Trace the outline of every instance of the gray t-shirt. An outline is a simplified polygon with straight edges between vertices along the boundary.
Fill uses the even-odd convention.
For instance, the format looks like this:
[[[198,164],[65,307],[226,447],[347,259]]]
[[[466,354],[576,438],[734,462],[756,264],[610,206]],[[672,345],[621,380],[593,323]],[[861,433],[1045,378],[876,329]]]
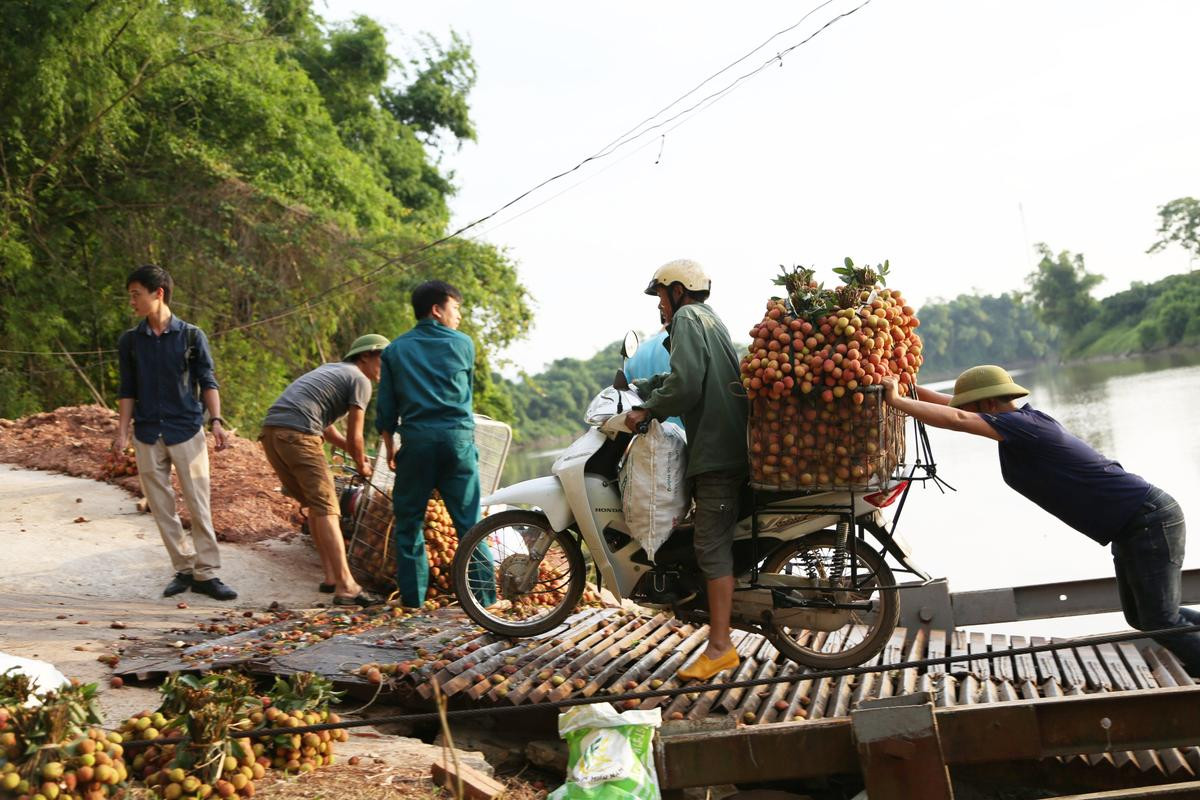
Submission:
[[[366,410],[371,398],[372,388],[370,379],[352,362],[337,362],[325,364],[303,375],[288,386],[269,409],[263,422],[264,426],[283,427],[317,435],[347,412],[351,405]]]

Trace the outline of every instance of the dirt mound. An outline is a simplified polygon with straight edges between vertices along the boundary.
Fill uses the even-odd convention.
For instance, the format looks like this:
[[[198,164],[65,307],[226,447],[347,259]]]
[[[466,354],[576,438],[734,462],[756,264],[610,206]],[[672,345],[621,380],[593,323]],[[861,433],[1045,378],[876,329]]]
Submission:
[[[113,483],[138,496],[143,495],[137,476],[109,477],[106,461],[117,427],[117,413],[97,405],[65,407],[15,420],[0,419],[0,461],[30,468],[51,471]],[[231,433],[227,449],[217,452],[210,441],[212,515],[215,529],[221,542],[251,542],[295,534],[298,521],[298,505],[278,492],[279,482],[257,443]],[[190,521],[176,484],[178,510],[186,526]]]

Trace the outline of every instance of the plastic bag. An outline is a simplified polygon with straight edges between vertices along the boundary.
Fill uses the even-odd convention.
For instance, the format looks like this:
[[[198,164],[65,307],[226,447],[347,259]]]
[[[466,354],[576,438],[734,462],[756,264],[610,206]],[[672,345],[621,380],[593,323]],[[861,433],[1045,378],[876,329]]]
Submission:
[[[661,796],[653,760],[652,745],[655,729],[661,725],[661,709],[627,711],[618,713],[610,703],[603,702],[570,708],[559,716],[559,735],[568,742],[568,768],[565,784],[549,794],[547,800],[660,800]]]
[[[585,420],[588,425],[599,426],[618,413],[625,413],[641,403],[641,399],[637,392],[631,389],[620,390],[610,386],[601,391],[590,403],[585,416]]]
[[[620,470],[619,481],[625,519],[630,533],[642,546],[651,560],[689,509],[690,498],[686,481],[686,437],[682,429],[673,424],[651,420],[647,433],[634,437]]]

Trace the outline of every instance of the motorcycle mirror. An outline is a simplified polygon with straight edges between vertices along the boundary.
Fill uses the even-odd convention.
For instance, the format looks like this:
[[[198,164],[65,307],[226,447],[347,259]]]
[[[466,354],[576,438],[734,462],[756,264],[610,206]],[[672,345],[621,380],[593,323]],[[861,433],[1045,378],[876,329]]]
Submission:
[[[621,354],[623,358],[628,358],[632,357],[639,347],[639,337],[635,331],[630,330],[625,336],[623,342],[621,350]]]

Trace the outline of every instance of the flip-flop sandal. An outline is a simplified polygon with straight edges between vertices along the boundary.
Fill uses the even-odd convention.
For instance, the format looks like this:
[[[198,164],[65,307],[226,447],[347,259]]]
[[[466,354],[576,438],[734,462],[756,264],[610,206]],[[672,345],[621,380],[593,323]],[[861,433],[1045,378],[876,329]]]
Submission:
[[[334,584],[321,582],[318,587],[320,593],[331,594],[336,591],[336,585]]]
[[[335,595],[332,601],[333,605],[346,606],[355,605],[365,607],[384,603],[383,599],[362,590],[357,596],[349,597]]]

